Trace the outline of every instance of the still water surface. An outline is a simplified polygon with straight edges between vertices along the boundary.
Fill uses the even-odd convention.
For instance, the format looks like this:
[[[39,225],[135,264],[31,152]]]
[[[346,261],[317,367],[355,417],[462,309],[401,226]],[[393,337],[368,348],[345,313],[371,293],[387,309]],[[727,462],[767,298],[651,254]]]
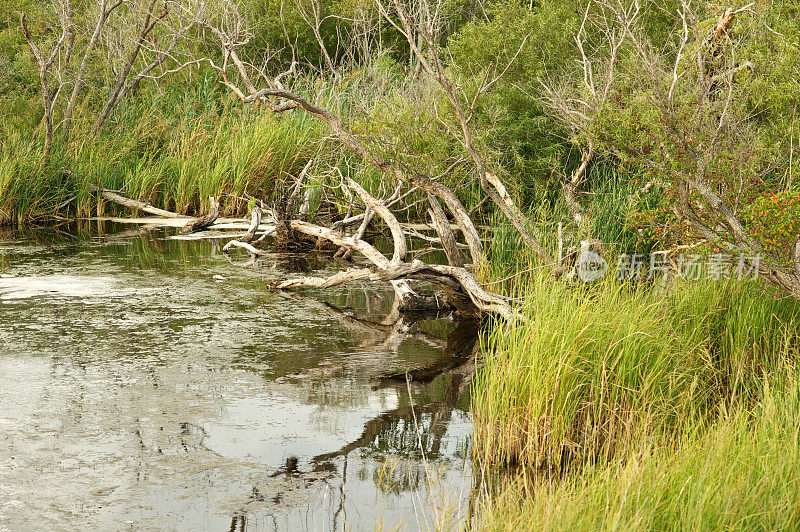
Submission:
[[[441,316],[398,316],[392,312],[392,295],[364,284],[307,295],[270,293],[265,284],[296,272],[326,273],[328,262],[277,253],[254,262],[244,255],[224,256],[217,242],[170,241],[160,229],[91,226],[0,234],[0,529],[17,530],[351,530],[430,528],[443,518],[452,524],[467,512],[470,488],[468,392],[476,327]],[[384,378],[410,370],[419,372],[410,388],[404,378]]]

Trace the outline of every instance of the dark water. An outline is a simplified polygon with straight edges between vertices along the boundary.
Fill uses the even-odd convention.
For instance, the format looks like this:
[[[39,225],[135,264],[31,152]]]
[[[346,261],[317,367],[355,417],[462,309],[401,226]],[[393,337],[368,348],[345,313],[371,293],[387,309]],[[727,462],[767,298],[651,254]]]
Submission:
[[[354,285],[318,294],[275,294],[264,289],[269,280],[330,268],[325,260],[277,254],[253,262],[240,253],[231,259],[220,252],[219,243],[166,240],[164,232],[139,228],[90,226],[0,234],[0,530],[270,530],[415,529],[457,524],[466,514],[470,489],[468,391],[476,326],[440,316],[398,316],[392,309],[392,294],[369,285]],[[410,388],[404,379],[385,376],[415,370]]]

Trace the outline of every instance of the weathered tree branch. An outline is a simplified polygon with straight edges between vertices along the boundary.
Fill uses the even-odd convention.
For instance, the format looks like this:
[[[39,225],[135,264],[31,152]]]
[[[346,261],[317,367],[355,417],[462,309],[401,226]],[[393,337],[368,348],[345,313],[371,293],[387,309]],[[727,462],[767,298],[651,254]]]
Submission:
[[[516,315],[512,309],[507,298],[488,292],[482,288],[472,273],[463,268],[453,266],[431,265],[415,260],[409,263],[392,263],[371,245],[363,241],[341,236],[334,230],[297,220],[293,220],[289,222],[293,230],[326,239],[340,246],[351,247],[365,256],[375,265],[375,269],[360,268],[347,270],[326,278],[312,277],[303,277],[275,283],[272,288],[280,289],[302,287],[328,288],[357,280],[386,281],[401,281],[411,279],[430,282],[441,286],[450,291],[463,291],[464,299],[470,302],[471,309],[463,306],[463,300],[450,301],[462,311],[470,313],[483,312],[498,314],[508,319],[513,319]]]
[[[248,230],[244,236],[239,239],[240,242],[249,243],[253,241],[255,237],[256,232],[261,223],[262,215],[263,213],[261,205],[255,204],[251,212],[251,221]]]
[[[573,174],[570,180],[564,183],[562,189],[565,202],[575,222],[579,228],[583,228],[587,220],[586,212],[577,197],[579,188],[585,180],[588,166],[595,154],[594,144],[590,139],[587,151],[582,154],[581,162],[579,166]]]
[[[800,241],[799,239],[795,245],[795,247],[794,262],[796,274],[799,280],[800,280]]]
[[[461,135],[460,141],[475,165],[481,187],[484,191],[500,209],[503,214],[520,234],[527,245],[547,264],[552,264],[553,260],[534,235],[526,218],[506,190],[504,185],[496,175],[488,170],[487,164],[478,152],[474,142],[470,121],[461,101],[458,97],[452,81],[448,76],[437,51],[437,44],[429,30],[430,26],[424,26],[413,20],[399,0],[391,0],[395,12],[400,22],[399,26],[392,18],[388,10],[379,3],[383,17],[404,35],[412,51],[425,71],[436,80],[453,106],[457,118],[461,127]],[[426,55],[418,43],[417,38],[425,42],[430,54]]]
[[[348,184],[359,196],[369,209],[373,211],[382,218],[389,228],[392,235],[394,246],[394,251],[391,263],[395,265],[404,261],[407,253],[407,247],[403,230],[394,214],[386,207],[351,178],[347,178]]]
[[[232,240],[227,243],[221,250],[226,253],[230,251],[230,249],[234,247],[244,249],[253,255],[257,256],[266,255],[266,252],[257,248],[246,242],[238,240]]]
[[[464,263],[459,250],[452,230],[444,212],[436,197],[429,193],[428,200],[431,207],[429,213],[435,228],[440,237],[443,248],[448,259],[449,264],[456,267],[463,267]]]
[[[169,14],[165,1],[163,8],[160,12],[156,12],[156,6],[159,0],[150,0],[148,7],[135,40],[122,68],[116,77],[107,100],[96,120],[91,131],[95,134],[100,131],[113,110],[127,93],[141,81],[141,73],[129,83],[128,78],[143,47],[144,42],[159,22]],[[162,62],[165,57],[156,63],[144,68],[148,72]]]
[[[89,187],[91,191],[97,194],[104,199],[123,206],[158,216],[170,218],[186,218],[185,216],[169,211],[157,208],[147,203],[142,202],[126,198],[108,190],[99,188],[91,184]]]
[[[214,223],[218,217],[220,202],[213,197],[209,197],[210,205],[209,213],[204,216],[188,222],[181,230],[181,234],[189,234],[206,228],[214,224]]]

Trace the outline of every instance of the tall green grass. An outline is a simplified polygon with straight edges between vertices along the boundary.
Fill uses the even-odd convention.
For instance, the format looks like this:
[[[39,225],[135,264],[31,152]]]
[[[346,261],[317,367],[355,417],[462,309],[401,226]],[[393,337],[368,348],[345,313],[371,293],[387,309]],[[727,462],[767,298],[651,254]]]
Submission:
[[[224,93],[220,94],[202,77],[188,88],[172,86],[137,97],[120,107],[104,131],[98,137],[88,133],[92,121],[78,117],[68,143],[57,141],[49,157],[43,157],[40,141],[33,130],[4,127],[0,153],[0,222],[15,221],[20,224],[51,218],[60,210],[63,215],[84,216],[103,213],[89,192],[89,184],[120,191],[123,195],[185,214],[202,213],[208,196],[223,197],[224,214],[243,213],[250,197],[268,198],[277,184],[291,175],[297,175],[308,160],[319,152],[324,129],[318,121],[300,112],[277,116],[263,109],[243,106]],[[74,196],[76,201],[61,205]]]
[[[486,341],[487,358],[474,399],[476,444],[475,452],[481,463],[521,464],[560,472],[575,463],[582,465],[621,457],[629,450],[664,434],[681,434],[710,419],[721,408],[760,401],[764,383],[777,369],[796,359],[800,308],[794,301],[776,301],[763,294],[757,286],[738,283],[679,283],[668,293],[650,286],[635,288],[610,282],[576,290],[536,274],[521,293],[525,300],[527,321],[497,325]]]
[[[589,468],[579,475],[557,481],[523,474],[507,485],[482,513],[484,529],[495,530],[796,530],[800,527],[800,407],[800,380],[796,371],[785,368],[784,378],[775,384],[763,383],[760,391],[761,399],[752,407],[738,406],[723,412],[710,424],[670,444],[662,441],[629,450],[624,460]]]
[[[477,376],[473,396],[473,454],[483,485],[476,524],[482,528],[501,530],[796,530],[800,524],[800,428],[800,307],[795,300],[776,300],[756,282],[682,282],[629,284],[607,279],[587,286],[573,286],[553,280],[520,249],[517,237],[511,231],[498,230],[487,253],[491,259],[485,275],[492,287],[519,299],[525,320],[493,323],[483,340],[484,366]],[[622,202],[610,201],[605,212],[624,214]]]
[[[397,185],[379,171],[366,165],[336,142],[327,142],[329,131],[324,123],[302,111],[275,114],[256,105],[244,105],[219,86],[213,73],[188,73],[160,86],[149,85],[117,108],[102,132],[96,136],[91,133],[94,104],[88,99],[77,110],[68,142],[57,131],[51,155],[43,157],[39,106],[35,91],[12,102],[0,102],[0,112],[13,110],[16,118],[0,125],[0,223],[14,221],[20,224],[49,219],[54,216],[77,217],[116,212],[117,207],[96,201],[89,192],[89,184],[119,191],[124,195],[184,214],[201,214],[207,206],[207,196],[222,197],[223,214],[243,214],[251,197],[267,199],[288,176],[297,176],[310,158],[316,159],[312,172],[317,193],[326,184],[328,195],[339,196],[340,174],[358,179],[367,189],[380,196],[388,196]],[[320,80],[302,76],[293,83],[299,94],[319,94],[324,106],[338,113],[371,149],[380,151],[386,142],[363,131],[390,119],[374,111],[389,94],[402,103],[418,94],[386,61],[378,61],[370,68],[348,72],[334,88],[325,88]],[[451,144],[434,135],[442,161],[425,153],[411,155],[435,160],[434,168],[449,166]],[[410,208],[398,214],[405,219],[427,218],[425,207],[413,202]],[[475,186],[465,184],[458,189],[470,206],[480,202]],[[451,187],[464,179],[463,171],[442,178]],[[383,124],[391,131],[394,123]]]

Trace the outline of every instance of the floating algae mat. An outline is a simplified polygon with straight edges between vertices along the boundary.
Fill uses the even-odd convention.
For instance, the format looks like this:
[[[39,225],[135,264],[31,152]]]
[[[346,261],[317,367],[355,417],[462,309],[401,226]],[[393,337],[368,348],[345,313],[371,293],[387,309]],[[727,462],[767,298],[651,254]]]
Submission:
[[[130,225],[95,223],[29,232],[0,232],[0,456],[0,530],[68,529],[137,530],[324,530],[433,527],[445,507],[451,522],[465,517],[470,489],[468,387],[475,328],[430,315],[391,321],[392,294],[359,284],[318,294],[282,294],[266,291],[268,282],[299,272],[329,273],[329,262],[304,255],[270,254],[255,260],[244,255],[225,256],[216,240],[188,242],[167,239],[169,229],[132,230]],[[442,370],[408,385],[404,379],[383,377],[411,369],[438,368]]]

